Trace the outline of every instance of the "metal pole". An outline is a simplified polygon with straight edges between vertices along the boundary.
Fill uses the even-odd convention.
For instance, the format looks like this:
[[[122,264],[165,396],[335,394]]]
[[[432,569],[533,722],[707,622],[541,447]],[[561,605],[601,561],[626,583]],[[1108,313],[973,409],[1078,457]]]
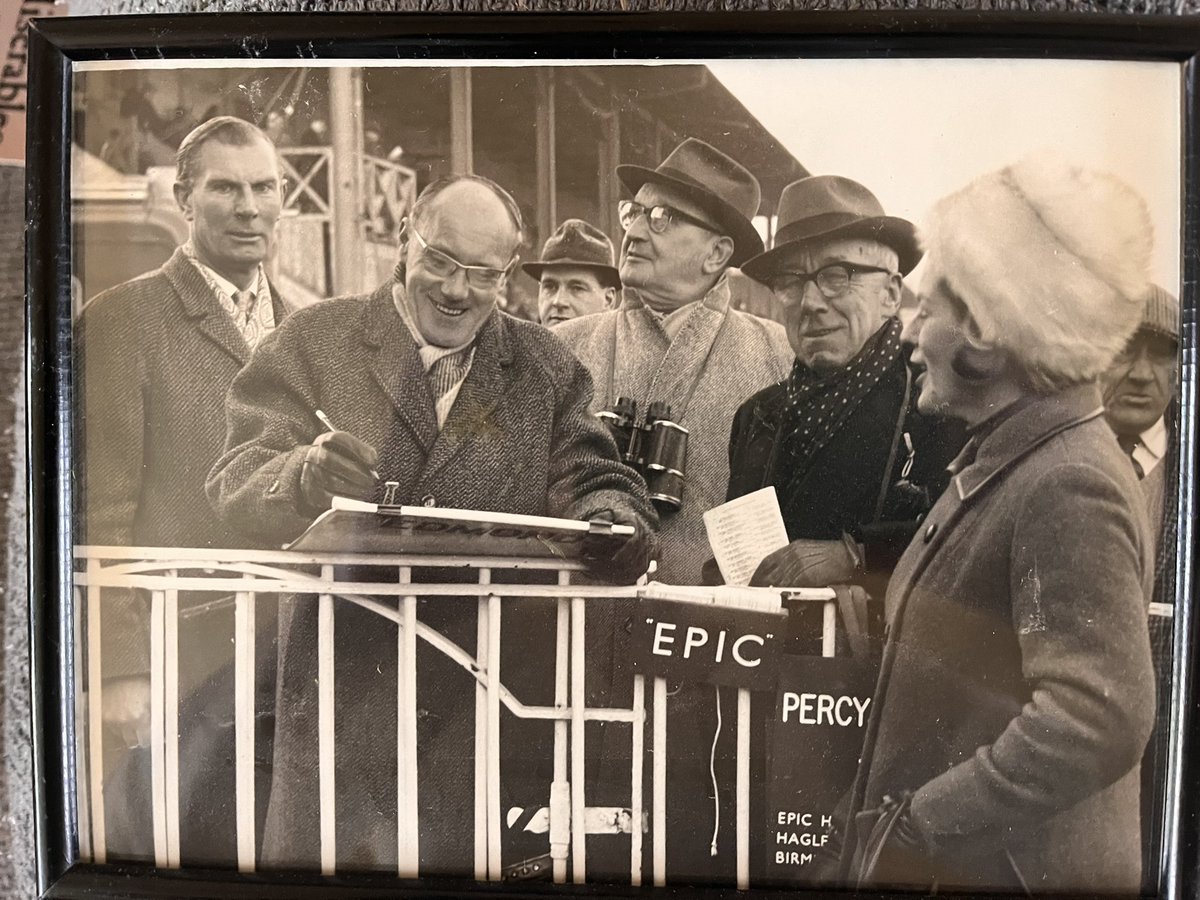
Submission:
[[[556,135],[555,78],[553,70],[540,67],[537,71],[536,129],[537,208],[538,247],[554,232],[558,220],[556,196]]]
[[[455,68],[451,70],[450,95],[451,169],[454,173],[473,173],[472,91],[472,74],[469,68]]]
[[[235,717],[236,828],[238,869],[242,873],[254,871],[256,851],[255,816],[255,616],[256,597],[253,592],[240,591],[235,594]]]
[[[332,160],[331,237],[333,248],[333,286],[335,294],[355,293],[365,288],[361,281],[364,270],[360,184],[362,96],[361,72],[358,68],[334,67],[329,70],[330,90]]]

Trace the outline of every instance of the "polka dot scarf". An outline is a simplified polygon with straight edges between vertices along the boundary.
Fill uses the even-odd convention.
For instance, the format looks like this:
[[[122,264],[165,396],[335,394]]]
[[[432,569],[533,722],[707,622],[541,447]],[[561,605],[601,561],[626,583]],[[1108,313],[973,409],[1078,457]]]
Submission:
[[[797,360],[786,383],[786,400],[784,409],[781,451],[777,464],[789,481],[803,472],[819,452],[838,432],[844,423],[901,353],[900,337],[902,326],[898,318],[890,318],[866,343],[857,355],[846,366],[823,378]]]

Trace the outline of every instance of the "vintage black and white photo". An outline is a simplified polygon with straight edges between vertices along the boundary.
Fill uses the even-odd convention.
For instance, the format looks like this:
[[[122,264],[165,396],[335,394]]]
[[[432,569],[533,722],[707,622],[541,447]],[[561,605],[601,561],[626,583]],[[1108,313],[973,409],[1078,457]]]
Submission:
[[[685,61],[77,61],[71,80],[74,744],[80,858],[170,868],[627,884],[1158,893],[1163,870],[1173,659],[1180,482],[1181,200],[1181,69],[1173,63],[1055,59],[787,59]]]

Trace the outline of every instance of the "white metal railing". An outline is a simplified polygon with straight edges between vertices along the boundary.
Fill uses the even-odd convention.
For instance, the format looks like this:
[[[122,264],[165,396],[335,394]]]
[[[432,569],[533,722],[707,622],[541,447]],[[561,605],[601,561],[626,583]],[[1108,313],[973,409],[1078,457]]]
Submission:
[[[474,874],[481,881],[501,878],[500,708],[518,717],[553,722],[553,766],[548,827],[554,881],[583,882],[587,875],[585,834],[614,829],[587,810],[583,788],[587,768],[585,722],[631,722],[630,806],[615,817],[629,826],[631,884],[642,883],[645,678],[635,674],[629,708],[589,708],[585,692],[585,636],[589,603],[642,596],[646,588],[571,584],[581,564],[555,559],[357,554],[322,554],[270,551],[80,546],[75,549],[74,613],[80,856],[102,864],[107,857],[104,791],[100,609],[107,591],[141,589],[151,597],[151,784],[155,865],[180,866],[179,643],[179,598],[182,591],[234,595],[235,742],[237,867],[253,872],[256,858],[254,755],[255,604],[262,595],[302,594],[318,603],[318,764],[321,870],[329,875],[337,871],[334,703],[334,618],[338,603],[353,603],[397,624],[397,876],[416,877],[418,867],[417,638],[425,641],[475,676]],[[525,705],[504,686],[499,666],[503,598],[538,597],[556,605],[553,706]],[[666,883],[667,686],[664,678],[652,678],[652,794],[649,809],[653,884]],[[736,858],[738,886],[750,886],[750,691],[739,688],[736,755]],[[473,654],[417,619],[417,596],[472,596],[478,596],[476,646]],[[833,656],[836,609],[835,593],[823,589],[789,592],[793,598],[824,603],[823,656]],[[475,583],[413,584],[413,571],[449,565],[475,570]],[[556,571],[557,584],[492,584],[494,571]],[[339,581],[335,567],[370,566],[396,576],[395,581]]]

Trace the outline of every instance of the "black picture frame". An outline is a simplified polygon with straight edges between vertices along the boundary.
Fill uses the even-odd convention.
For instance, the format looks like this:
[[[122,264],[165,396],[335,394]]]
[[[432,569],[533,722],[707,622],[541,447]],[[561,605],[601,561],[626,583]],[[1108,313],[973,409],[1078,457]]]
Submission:
[[[34,20],[30,29],[27,234],[28,484],[29,579],[38,887],[49,898],[138,897],[302,898],[489,895],[758,897],[771,892],[678,887],[663,889],[485,883],[437,878],[408,882],[372,875],[309,876],[188,869],[161,871],[122,865],[89,866],[76,861],[71,756],[72,628],[65,611],[71,591],[71,388],[70,203],[71,67],[75,61],[164,58],[397,58],[455,59],[520,58],[551,51],[559,58],[857,57],[884,54],[894,58],[1017,57],[1167,61],[1180,64],[1182,83],[1182,168],[1183,446],[1189,465],[1180,484],[1179,527],[1190,551],[1180,570],[1194,597],[1195,366],[1200,234],[1200,18],[957,13],[758,13],[580,14],[367,14],[345,15],[258,14]],[[1200,892],[1200,718],[1196,717],[1198,628],[1193,608],[1182,604],[1177,613],[1175,756],[1168,801],[1174,822],[1165,897],[1191,897]]]

